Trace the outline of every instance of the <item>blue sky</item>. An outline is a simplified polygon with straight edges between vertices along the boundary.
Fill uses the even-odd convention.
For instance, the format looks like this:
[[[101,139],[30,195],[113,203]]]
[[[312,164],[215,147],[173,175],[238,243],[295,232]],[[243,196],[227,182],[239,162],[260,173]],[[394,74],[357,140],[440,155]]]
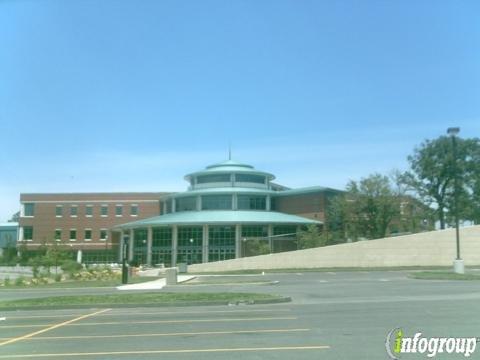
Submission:
[[[234,158],[275,174],[278,182],[293,187],[320,185],[341,188],[351,179],[358,179],[369,174],[407,168],[406,158],[423,139],[441,136],[449,126],[460,126],[463,137],[478,137],[480,132],[480,33],[478,1],[324,1],[236,0],[227,1],[39,0],[0,0],[0,222],[16,211],[20,192],[147,191],[182,191],[187,187],[182,175],[226,158],[230,141]]]

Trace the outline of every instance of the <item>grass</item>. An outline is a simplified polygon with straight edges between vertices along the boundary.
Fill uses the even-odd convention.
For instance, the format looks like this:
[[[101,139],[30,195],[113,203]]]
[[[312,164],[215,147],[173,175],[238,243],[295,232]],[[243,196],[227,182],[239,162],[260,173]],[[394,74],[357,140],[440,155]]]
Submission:
[[[0,309],[44,308],[49,306],[49,308],[75,306],[103,306],[108,307],[118,305],[170,305],[181,305],[187,303],[211,303],[250,302],[282,299],[282,297],[268,294],[248,293],[229,293],[225,292],[217,293],[180,293],[156,292],[154,293],[132,293],[93,295],[64,296],[24,299],[0,302]]]
[[[412,273],[408,275],[410,278],[424,280],[480,280],[480,274],[459,274],[451,272],[443,271],[433,272],[435,271],[424,271],[422,272],[418,272]]]
[[[107,280],[69,280],[47,284],[25,285],[15,285],[13,279],[10,285],[0,287],[0,289],[15,289],[50,288],[73,288],[96,287],[114,287],[122,285],[121,279],[111,279]],[[146,276],[144,277],[136,276],[129,279],[129,284],[140,283],[159,279],[159,277]]]
[[[239,270],[219,272],[193,272],[188,274],[196,275],[194,274],[203,275],[219,275],[224,274],[228,275],[243,274],[259,274],[263,272],[268,273],[287,273],[310,272],[347,272],[370,271],[402,271],[425,270],[446,270],[451,268],[451,266],[409,266],[407,267],[335,267],[313,268],[296,268],[274,269],[259,269]]]
[[[205,276],[197,277],[183,283],[181,285],[249,285],[272,284],[271,280],[267,279],[263,276],[249,276],[246,278],[241,276],[224,276],[226,277],[218,276]]]

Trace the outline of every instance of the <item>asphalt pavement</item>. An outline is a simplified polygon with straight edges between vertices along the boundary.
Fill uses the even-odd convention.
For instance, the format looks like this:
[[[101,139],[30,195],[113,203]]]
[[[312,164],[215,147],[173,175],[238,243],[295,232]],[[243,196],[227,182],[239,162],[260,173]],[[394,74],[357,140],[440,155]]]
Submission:
[[[380,272],[335,272],[268,274],[262,277],[266,282],[234,284],[227,281],[220,284],[181,285],[165,288],[159,291],[217,291],[268,292],[292,297],[292,302],[284,304],[164,308],[94,309],[26,311],[6,311],[0,314],[5,320],[0,322],[0,359],[220,359],[388,359],[384,340],[391,329],[400,328],[409,336],[419,332],[430,337],[480,337],[480,281],[430,281],[408,279],[406,271]],[[88,293],[112,293],[117,289],[82,289],[0,290],[0,297],[10,299],[30,297]],[[427,354],[401,354],[401,359],[428,359]],[[435,357],[439,359],[466,358],[460,354],[444,354]],[[480,346],[470,359],[480,358]]]

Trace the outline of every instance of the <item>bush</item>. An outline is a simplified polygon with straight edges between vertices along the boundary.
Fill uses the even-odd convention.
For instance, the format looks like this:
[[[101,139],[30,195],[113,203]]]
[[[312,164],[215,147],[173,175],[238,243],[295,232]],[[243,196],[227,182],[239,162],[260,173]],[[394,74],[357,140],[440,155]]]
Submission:
[[[70,276],[71,276],[82,269],[82,265],[73,260],[65,260],[61,265],[61,269]]]
[[[134,259],[135,260],[131,260],[129,263],[130,267],[138,267],[140,264],[138,260]]]
[[[56,274],[54,278],[55,282],[59,282],[62,281],[62,274]]]
[[[9,277],[6,277],[4,280],[3,284],[4,286],[8,286],[11,285],[11,282]]]
[[[18,286],[22,286],[26,284],[26,279],[22,276],[21,276],[15,279],[15,285]]]

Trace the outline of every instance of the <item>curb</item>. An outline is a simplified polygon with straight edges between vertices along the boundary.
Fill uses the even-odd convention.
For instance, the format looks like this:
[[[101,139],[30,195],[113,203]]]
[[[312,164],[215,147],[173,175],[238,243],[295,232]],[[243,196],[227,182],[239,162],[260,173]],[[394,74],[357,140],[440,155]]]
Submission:
[[[149,308],[158,307],[162,308],[165,307],[177,307],[200,306],[227,306],[250,305],[260,305],[284,303],[290,302],[293,300],[289,297],[280,297],[280,298],[249,301],[238,301],[234,302],[230,301],[195,301],[187,302],[165,303],[153,303],[111,304],[72,305],[56,306],[42,306],[10,307],[0,308],[0,311],[10,311],[33,310],[55,310],[78,309],[88,309],[119,308],[140,308],[145,307]]]

